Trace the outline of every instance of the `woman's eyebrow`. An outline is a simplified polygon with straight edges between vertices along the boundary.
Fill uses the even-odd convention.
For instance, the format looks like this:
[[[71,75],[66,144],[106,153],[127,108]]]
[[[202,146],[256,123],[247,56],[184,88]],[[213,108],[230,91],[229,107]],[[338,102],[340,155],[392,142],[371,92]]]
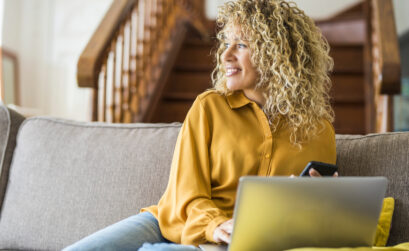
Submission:
[[[226,42],[226,40],[231,41],[235,41],[236,42],[241,41],[245,41],[245,40],[239,37],[235,37],[232,39],[230,39],[230,38],[226,36],[222,38],[225,40]]]

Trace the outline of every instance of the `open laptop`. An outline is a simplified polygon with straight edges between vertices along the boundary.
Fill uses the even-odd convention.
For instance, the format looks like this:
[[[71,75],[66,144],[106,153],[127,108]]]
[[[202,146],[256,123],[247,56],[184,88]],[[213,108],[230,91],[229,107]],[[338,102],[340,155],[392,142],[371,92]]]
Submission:
[[[247,176],[240,179],[239,188],[234,213],[234,222],[231,242],[229,246],[207,244],[199,246],[204,250],[211,251],[227,250],[231,251],[250,250],[283,250],[300,247],[343,247],[372,246],[376,231],[378,220],[387,186],[387,179],[383,177],[351,177],[329,178],[299,178],[277,177],[259,177]]]

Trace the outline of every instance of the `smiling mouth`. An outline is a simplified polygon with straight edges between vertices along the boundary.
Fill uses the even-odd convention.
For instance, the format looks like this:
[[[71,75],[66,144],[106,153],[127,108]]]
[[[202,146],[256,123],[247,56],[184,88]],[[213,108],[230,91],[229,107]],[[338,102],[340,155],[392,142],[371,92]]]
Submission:
[[[241,71],[241,69],[237,68],[228,68],[226,71],[226,76],[229,77],[234,75]]]

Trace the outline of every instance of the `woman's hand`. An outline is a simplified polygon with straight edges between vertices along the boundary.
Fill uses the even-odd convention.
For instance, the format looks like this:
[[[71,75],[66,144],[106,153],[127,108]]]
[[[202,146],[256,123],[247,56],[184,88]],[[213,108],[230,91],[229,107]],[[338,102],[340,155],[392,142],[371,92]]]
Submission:
[[[310,178],[311,177],[322,177],[322,175],[317,171],[313,168],[312,167],[309,171]],[[335,172],[333,176],[334,177],[338,177],[338,172]]]
[[[317,171],[313,168],[312,167],[309,171],[310,178],[311,177],[322,177],[322,175]],[[333,176],[331,177],[338,177],[338,172],[335,172]],[[291,178],[295,178],[296,176],[292,174],[290,177]]]
[[[230,242],[231,235],[233,228],[233,219],[229,219],[231,220],[228,220],[219,225],[214,231],[213,236],[214,241],[218,243],[225,242],[223,243],[229,244]]]

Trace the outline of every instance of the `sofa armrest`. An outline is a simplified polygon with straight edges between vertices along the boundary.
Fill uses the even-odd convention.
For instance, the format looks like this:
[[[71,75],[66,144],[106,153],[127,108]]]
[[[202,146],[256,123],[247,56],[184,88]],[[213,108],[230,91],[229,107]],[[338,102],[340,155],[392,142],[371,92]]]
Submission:
[[[14,149],[16,144],[16,139],[17,133],[21,124],[25,118],[21,115],[13,110],[8,108],[4,104],[0,103],[0,215],[7,184],[9,173],[9,169],[10,167]]]

